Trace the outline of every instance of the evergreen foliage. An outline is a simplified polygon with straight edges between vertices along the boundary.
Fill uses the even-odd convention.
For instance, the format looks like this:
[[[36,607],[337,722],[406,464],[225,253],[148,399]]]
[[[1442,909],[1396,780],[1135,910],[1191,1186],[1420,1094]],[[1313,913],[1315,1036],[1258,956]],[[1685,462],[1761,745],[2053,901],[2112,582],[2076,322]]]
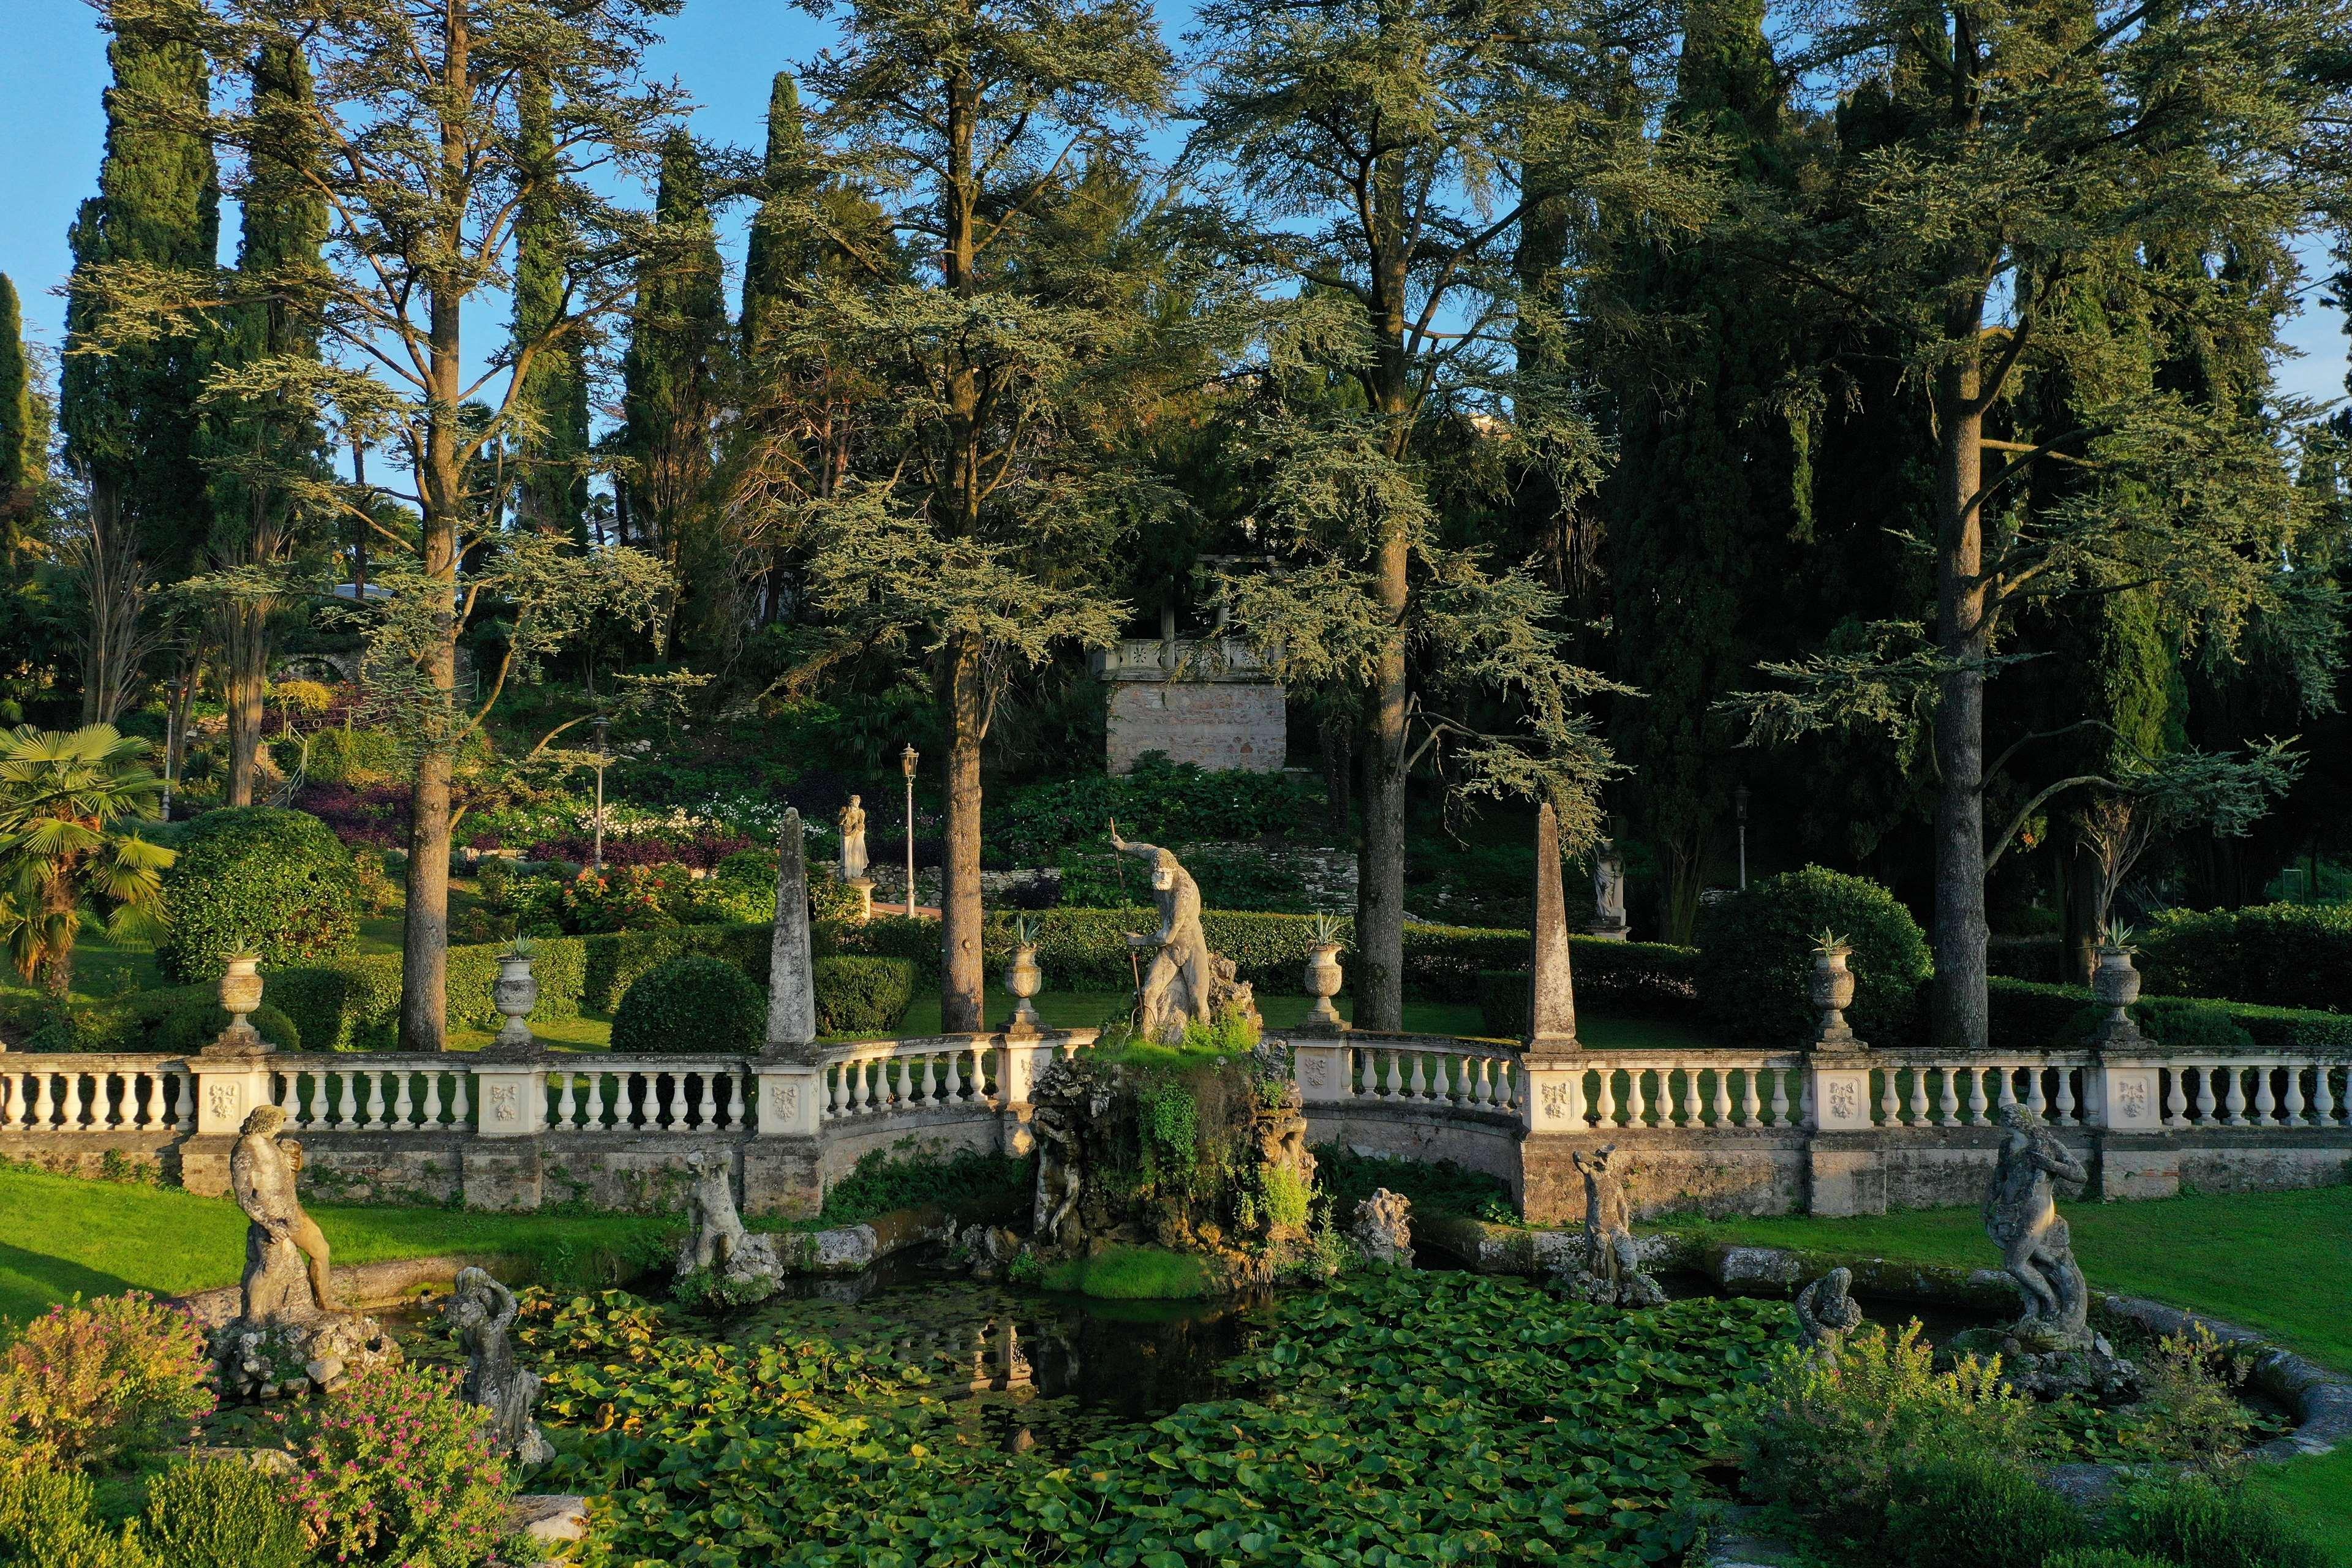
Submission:
[[[351,853],[317,818],[299,811],[257,806],[214,811],[195,819],[177,838],[177,858],[163,879],[168,924],[156,958],[167,975],[184,984],[217,979],[227,958],[247,952],[260,956],[271,969],[346,952],[357,938],[361,888]]]
[[[46,418],[37,397],[32,367],[24,340],[20,301],[15,283],[5,274],[0,274],[0,559],[12,560],[22,546],[22,534],[34,503],[34,492],[46,477],[47,466]]]
[[[310,1559],[299,1516],[285,1497],[278,1479],[247,1458],[237,1456],[178,1463],[148,1479],[143,1539],[167,1568],[299,1568]]]
[[[519,474],[517,510],[521,521],[586,545],[589,441],[588,379],[583,342],[561,331],[569,307],[572,242],[554,151],[552,87],[543,72],[526,75],[517,110],[518,164],[524,187],[516,228],[513,342],[536,348],[514,416]]]
[[[1820,1016],[1809,997],[1815,946],[1824,930],[1842,935],[1853,949],[1848,966],[1855,976],[1855,1001],[1846,1015],[1858,1035],[1880,1046],[1916,1044],[1919,994],[1931,973],[1928,947],[1916,920],[1884,889],[1867,880],[1814,866],[1755,882],[1709,910],[1701,923],[1696,980],[1700,1006],[1714,1023],[1741,1037],[1789,1047],[1815,1037]]]
[[[667,961],[632,982],[614,1013],[611,1047],[617,1052],[741,1055],[758,1051],[765,1037],[767,995],[737,967],[713,956],[687,955]]]

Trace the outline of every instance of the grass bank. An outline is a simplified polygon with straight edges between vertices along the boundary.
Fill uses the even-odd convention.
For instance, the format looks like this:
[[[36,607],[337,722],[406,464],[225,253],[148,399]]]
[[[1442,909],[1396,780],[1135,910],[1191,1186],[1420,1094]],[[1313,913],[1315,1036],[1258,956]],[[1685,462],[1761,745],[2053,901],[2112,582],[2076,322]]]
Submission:
[[[237,1282],[242,1271],[247,1220],[233,1202],[166,1188],[93,1181],[8,1168],[0,1172],[0,1339],[17,1324],[77,1294],[90,1297],[134,1289],[169,1297]],[[338,1264],[356,1264],[448,1253],[492,1253],[521,1258],[542,1282],[584,1288],[606,1284],[663,1260],[678,1223],[674,1217],[581,1213],[489,1214],[464,1210],[317,1205],[308,1208],[326,1234]]]

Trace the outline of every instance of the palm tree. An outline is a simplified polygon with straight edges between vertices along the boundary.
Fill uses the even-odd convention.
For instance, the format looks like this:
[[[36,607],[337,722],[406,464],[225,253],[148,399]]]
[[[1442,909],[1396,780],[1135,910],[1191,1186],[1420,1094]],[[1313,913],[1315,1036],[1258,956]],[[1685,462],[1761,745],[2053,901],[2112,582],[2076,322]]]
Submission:
[[[27,724],[0,737],[0,928],[18,972],[59,1000],[70,990],[74,942],[84,918],[101,912],[110,933],[125,938],[153,934],[163,920],[161,873],[174,858],[173,852],[118,826],[126,818],[152,817],[163,781],[147,767],[148,745],[100,722],[69,732],[39,731]]]

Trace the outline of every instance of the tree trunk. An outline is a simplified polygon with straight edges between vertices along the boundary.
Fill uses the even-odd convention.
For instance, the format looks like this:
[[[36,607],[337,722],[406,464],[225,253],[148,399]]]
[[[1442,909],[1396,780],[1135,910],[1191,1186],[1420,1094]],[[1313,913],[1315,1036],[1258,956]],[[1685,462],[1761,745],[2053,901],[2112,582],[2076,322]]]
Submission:
[[[1938,1049],[1979,1051],[1986,1047],[1989,1027],[1983,811],[1983,696],[1990,633],[1986,587],[1982,582],[1981,433],[1976,330],[1971,322],[1960,338],[1964,345],[1939,375],[1941,520],[1937,564],[1937,649],[1948,668],[1940,677],[1934,742],[1940,785],[1935,815],[1936,882],[1932,940],[1934,965],[1932,1042]]]
[[[1661,941],[1675,944],[1690,946],[1704,883],[1706,834],[1694,826],[1667,837],[1663,843],[1667,870],[1666,884],[1662,900]]]
[[[238,808],[253,805],[259,752],[263,741],[264,700],[268,648],[266,611],[257,605],[234,601],[222,613],[223,681],[229,752],[228,805]]]
[[[1403,1028],[1402,1004],[1406,796],[1406,681],[1402,620],[1405,592],[1406,543],[1394,533],[1381,544],[1377,564],[1380,596],[1392,617],[1392,629],[1382,649],[1368,716],[1362,837],[1360,859],[1354,1024],[1360,1028],[1392,1032]]]
[[[432,584],[434,637],[421,662],[438,705],[437,722],[455,730],[455,601],[458,545],[457,531],[465,502],[457,419],[462,385],[461,280],[446,278],[435,280],[429,300],[428,372],[432,394],[419,476],[423,501],[419,541],[424,575]],[[436,734],[419,752],[415,777],[403,955],[401,1048],[416,1054],[446,1049],[446,958],[454,737]],[[469,149],[463,122],[446,119],[440,128],[443,174],[453,226],[463,220]],[[469,101],[468,39],[464,11],[453,2],[447,12],[445,89],[457,105]],[[463,255],[459,236],[452,232],[446,242],[447,255]]]
[[[2063,921],[2059,983],[2087,986],[2095,963],[2103,873],[2096,852],[2078,841],[2071,840],[2058,850],[2061,908]]]
[[[982,782],[981,761],[985,725],[985,675],[977,644],[961,637],[948,649],[948,699],[952,735],[946,770],[947,815],[942,874],[941,911],[942,974],[941,1028],[949,1033],[984,1029],[983,906],[981,885]]]

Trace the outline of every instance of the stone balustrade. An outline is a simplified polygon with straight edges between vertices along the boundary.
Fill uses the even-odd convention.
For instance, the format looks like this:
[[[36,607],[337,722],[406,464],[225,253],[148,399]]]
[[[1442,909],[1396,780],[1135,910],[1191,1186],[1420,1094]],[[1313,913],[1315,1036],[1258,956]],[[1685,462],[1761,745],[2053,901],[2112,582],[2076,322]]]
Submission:
[[[1530,1056],[1509,1045],[1435,1036],[1302,1032],[1286,1037],[1314,1139],[1372,1153],[1452,1160],[1502,1178],[1538,1220],[1572,1219],[1583,1201],[1570,1155],[1611,1142],[1629,1153],[1641,1210],[1849,1213],[1975,1200],[1993,1155],[2003,1106],[2031,1108],[2084,1155],[2101,1197],[2315,1184],[2341,1179],[2352,1152],[2352,1058],[2260,1051],[2219,1055],[2157,1049],[1983,1053],[1573,1048]],[[331,1189],[517,1208],[570,1197],[618,1205],[670,1202],[687,1151],[726,1149],[740,1163],[749,1212],[807,1212],[861,1154],[917,1140],[945,1147],[1027,1152],[1030,1085],[1055,1058],[1091,1044],[1090,1030],[1024,1037],[977,1033],[833,1044],[751,1057],[566,1055],[0,1056],[0,1154],[58,1166],[95,1166],[110,1153],[171,1167],[193,1191],[222,1190],[227,1146],[250,1108],[276,1104],[306,1146],[308,1180]]]

